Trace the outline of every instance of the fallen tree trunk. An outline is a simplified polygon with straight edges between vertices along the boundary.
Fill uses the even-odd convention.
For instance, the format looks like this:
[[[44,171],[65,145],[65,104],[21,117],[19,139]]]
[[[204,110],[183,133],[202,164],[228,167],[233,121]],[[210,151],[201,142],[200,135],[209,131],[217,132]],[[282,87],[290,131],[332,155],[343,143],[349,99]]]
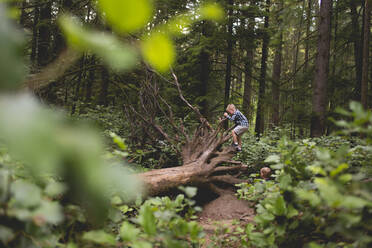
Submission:
[[[168,104],[170,116],[167,117],[169,122],[177,132],[185,138],[182,141],[183,145],[180,145],[181,141],[180,137],[172,137],[166,133],[160,125],[154,122],[152,118],[144,119],[145,114],[141,114],[132,108],[132,111],[148,125],[152,125],[170,144],[182,158],[183,164],[182,166],[154,170],[139,174],[139,178],[144,182],[147,195],[158,195],[178,186],[187,185],[192,185],[197,186],[202,185],[206,185],[217,194],[224,192],[217,185],[220,183],[232,185],[245,181],[236,177],[249,168],[240,162],[231,160],[236,153],[235,148],[229,145],[222,146],[231,139],[231,129],[225,130],[223,125],[226,119],[220,120],[215,129],[209,123],[200,113],[198,109],[190,104],[183,96],[177,78],[173,72],[174,79],[181,98],[197,115],[200,119],[201,123],[190,139],[182,123],[178,126],[175,124],[171,110]],[[160,99],[164,101],[161,97],[152,95],[151,99]],[[142,103],[150,101],[148,100],[140,99]],[[143,104],[143,110],[147,111],[147,107]],[[160,106],[159,102],[152,105]],[[144,87],[153,87],[146,84]]]

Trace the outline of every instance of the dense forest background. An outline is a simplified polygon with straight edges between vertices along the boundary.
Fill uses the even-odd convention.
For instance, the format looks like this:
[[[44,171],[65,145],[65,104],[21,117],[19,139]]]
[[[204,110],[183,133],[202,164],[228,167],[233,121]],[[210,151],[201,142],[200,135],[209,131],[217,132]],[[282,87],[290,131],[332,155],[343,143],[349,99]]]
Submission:
[[[0,247],[131,247],[135,248],[174,247],[370,247],[372,243],[372,179],[372,69],[370,65],[370,0],[222,0],[210,1],[188,0],[96,0],[7,0],[0,3]],[[228,103],[233,103],[248,119],[251,129],[243,137],[243,151],[238,153],[230,146],[230,125],[222,118]],[[271,167],[272,174],[268,181],[260,178],[259,172],[262,167]],[[206,216],[215,217],[221,213],[220,224],[205,222]]]
[[[249,118],[252,129],[259,135],[274,126],[290,126],[292,137],[301,136],[318,136],[331,133],[333,126],[327,119],[334,116],[336,107],[347,107],[351,100],[362,101],[365,108],[370,107],[367,102],[371,95],[368,79],[371,74],[369,63],[369,9],[366,10],[364,1],[322,1],[323,5],[319,6],[319,1],[286,1],[222,1],[221,4],[226,11],[226,20],[221,22],[201,21],[184,30],[184,35],[178,37],[174,40],[177,51],[177,60],[174,65],[174,70],[181,83],[187,99],[201,108],[201,112],[209,119],[216,119],[230,102],[236,104]],[[54,80],[38,83],[43,85],[37,88],[37,93],[48,103],[65,107],[73,115],[85,114],[88,106],[116,107],[122,110],[125,105],[136,105],[139,101],[137,97],[142,88],[141,83],[151,76],[145,65],[139,65],[134,72],[118,73],[107,68],[100,58],[90,53],[84,53],[68,70]],[[20,24],[27,31],[28,37],[25,53],[31,64],[31,73],[36,74],[49,64],[56,60],[66,47],[63,37],[57,23],[57,17],[66,12],[74,13],[82,22],[91,27],[102,30],[110,29],[96,12],[92,1],[20,1],[18,4],[21,11]],[[164,23],[179,13],[191,10],[198,5],[198,1],[184,1],[175,3],[171,1],[155,1],[156,12],[151,22],[147,24],[148,29],[158,24]],[[158,87],[173,104],[178,104],[174,99],[177,94],[169,87]],[[174,112],[182,118],[186,118],[187,112],[180,107]],[[142,34],[136,34],[122,39],[134,42]],[[159,77],[155,76],[154,80],[160,85],[167,84]]]

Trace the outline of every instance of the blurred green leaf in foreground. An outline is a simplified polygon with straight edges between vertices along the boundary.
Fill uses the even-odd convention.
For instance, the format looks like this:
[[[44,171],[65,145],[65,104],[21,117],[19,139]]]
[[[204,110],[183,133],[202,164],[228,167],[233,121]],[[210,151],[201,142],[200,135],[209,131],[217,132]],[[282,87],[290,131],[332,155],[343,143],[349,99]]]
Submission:
[[[87,125],[69,122],[62,114],[43,107],[29,94],[14,96],[0,96],[0,137],[9,149],[10,154],[24,163],[26,169],[40,185],[47,185],[50,177],[62,180],[67,185],[68,193],[76,200],[83,203],[98,217],[102,216],[109,202],[109,197],[116,195],[120,196],[123,200],[132,200],[140,191],[140,185],[135,179],[131,177],[123,165],[110,165],[105,163],[102,158],[103,150],[102,142],[98,133]]]
[[[220,5],[213,3],[206,3],[190,11],[171,18],[166,24],[160,24],[151,30],[144,30],[141,36],[140,49],[144,60],[157,70],[161,72],[167,72],[175,60],[176,55],[176,51],[173,40],[173,36],[184,34],[192,24],[203,19],[206,20],[218,21],[223,19],[224,13]],[[106,63],[112,68],[118,70],[127,70],[134,66],[138,60],[138,50],[135,45],[130,44],[129,38],[124,42],[117,36],[104,32],[88,30],[80,24],[71,16],[66,15],[61,18],[59,22],[70,45],[74,48],[82,52],[89,51],[93,52],[103,58]],[[121,35],[136,32],[146,27],[150,20],[153,12],[152,1],[146,0],[131,1],[127,0],[118,1],[116,0],[98,0],[98,9],[103,19],[105,19],[112,29]]]
[[[26,74],[26,70],[22,54],[23,37],[21,33],[15,26],[7,17],[7,13],[3,3],[0,2],[0,68],[0,90],[5,89],[9,89],[16,88],[22,81]]]

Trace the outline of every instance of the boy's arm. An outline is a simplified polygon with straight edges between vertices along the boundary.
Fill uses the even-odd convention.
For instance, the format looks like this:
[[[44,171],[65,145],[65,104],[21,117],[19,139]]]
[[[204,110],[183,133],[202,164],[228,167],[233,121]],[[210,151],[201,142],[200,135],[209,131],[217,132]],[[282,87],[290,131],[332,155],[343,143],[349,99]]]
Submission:
[[[234,121],[236,117],[236,114],[234,114],[230,117],[231,116],[227,115],[227,118],[232,121]]]
[[[232,121],[234,120],[234,114],[231,118],[229,114],[225,112],[224,115],[226,118]]]

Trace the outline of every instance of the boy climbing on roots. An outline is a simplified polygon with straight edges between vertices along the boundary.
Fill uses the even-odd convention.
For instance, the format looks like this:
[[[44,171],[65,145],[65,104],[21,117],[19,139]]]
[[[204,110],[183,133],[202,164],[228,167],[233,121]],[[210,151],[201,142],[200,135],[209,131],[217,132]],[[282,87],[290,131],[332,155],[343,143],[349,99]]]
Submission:
[[[223,115],[228,119],[232,121],[234,121],[235,125],[234,129],[232,131],[233,141],[233,145],[239,153],[242,149],[242,141],[241,136],[242,136],[244,132],[248,131],[248,126],[249,126],[247,118],[237,109],[236,108],[234,104],[229,104],[226,109],[226,111]]]

